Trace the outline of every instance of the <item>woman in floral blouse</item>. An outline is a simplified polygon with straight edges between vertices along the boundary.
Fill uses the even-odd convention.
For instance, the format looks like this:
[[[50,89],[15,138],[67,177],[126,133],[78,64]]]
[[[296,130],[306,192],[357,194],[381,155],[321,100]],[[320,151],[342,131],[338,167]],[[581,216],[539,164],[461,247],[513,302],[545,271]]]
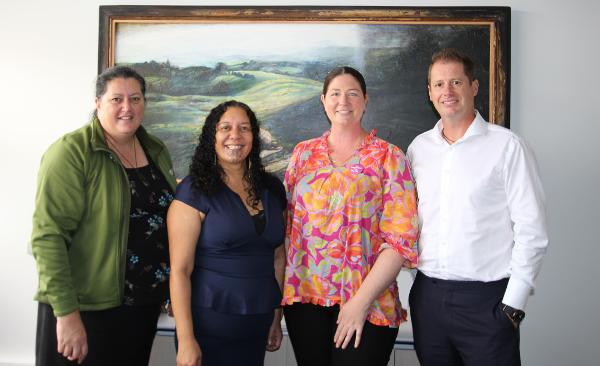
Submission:
[[[286,235],[287,257],[283,301],[286,323],[298,365],[387,365],[400,323],[407,319],[400,303],[395,279],[402,266],[415,267],[417,262],[416,240],[418,235],[415,188],[406,158],[399,148],[376,137],[375,131],[367,132],[361,122],[368,100],[364,78],[357,70],[346,66],[332,70],[325,79],[321,99],[331,128],[320,137],[299,143],[293,152],[284,180],[288,196],[287,231]]]

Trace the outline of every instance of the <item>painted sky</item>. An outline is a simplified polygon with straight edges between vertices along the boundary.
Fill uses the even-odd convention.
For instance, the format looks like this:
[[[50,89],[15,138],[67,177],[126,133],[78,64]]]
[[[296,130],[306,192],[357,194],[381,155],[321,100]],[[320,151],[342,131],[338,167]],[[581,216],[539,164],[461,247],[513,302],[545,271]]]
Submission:
[[[251,60],[266,61],[286,61],[293,60],[297,62],[310,61],[321,58],[323,52],[337,48],[359,49],[366,46],[398,47],[403,43],[402,37],[385,37],[365,44],[360,30],[369,25],[345,24],[280,24],[275,23],[229,24],[146,24],[124,23],[117,26],[117,38],[116,57],[119,63],[130,63],[148,61],[169,62],[180,67],[193,66],[202,66],[213,67],[218,62],[235,62]]]

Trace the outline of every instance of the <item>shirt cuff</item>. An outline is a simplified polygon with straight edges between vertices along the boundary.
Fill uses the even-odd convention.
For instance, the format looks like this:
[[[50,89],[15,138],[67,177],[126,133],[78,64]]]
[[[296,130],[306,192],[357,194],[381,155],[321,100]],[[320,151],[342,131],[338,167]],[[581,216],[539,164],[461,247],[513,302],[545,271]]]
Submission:
[[[513,276],[509,280],[502,302],[507,305],[520,310],[525,310],[526,304],[529,297],[532,292],[532,288],[524,282]]]

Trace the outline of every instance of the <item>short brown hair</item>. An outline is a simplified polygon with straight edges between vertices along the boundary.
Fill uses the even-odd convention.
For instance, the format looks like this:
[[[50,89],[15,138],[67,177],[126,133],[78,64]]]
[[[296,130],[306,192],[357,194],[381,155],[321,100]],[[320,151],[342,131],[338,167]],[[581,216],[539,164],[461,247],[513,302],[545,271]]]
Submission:
[[[438,62],[454,62],[459,63],[463,65],[465,75],[469,78],[470,82],[471,81],[475,80],[474,69],[474,63],[472,59],[467,55],[456,49],[452,48],[447,48],[435,53],[432,56],[428,71],[428,85],[431,81],[431,70],[433,65]]]

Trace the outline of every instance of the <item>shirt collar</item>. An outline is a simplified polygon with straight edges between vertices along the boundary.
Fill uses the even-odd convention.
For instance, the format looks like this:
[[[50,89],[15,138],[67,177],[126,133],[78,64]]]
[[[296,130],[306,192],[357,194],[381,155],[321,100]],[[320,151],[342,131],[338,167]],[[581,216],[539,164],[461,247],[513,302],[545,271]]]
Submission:
[[[475,117],[473,121],[470,125],[465,133],[457,142],[457,143],[478,135],[483,135],[487,134],[488,124],[483,118],[477,110],[475,110]],[[440,118],[432,130],[432,135],[435,141],[439,143],[444,143],[445,141],[442,135],[442,121]]]
[[[475,118],[461,139],[466,139],[474,136],[487,134],[488,124],[483,118],[477,110],[476,111]]]

